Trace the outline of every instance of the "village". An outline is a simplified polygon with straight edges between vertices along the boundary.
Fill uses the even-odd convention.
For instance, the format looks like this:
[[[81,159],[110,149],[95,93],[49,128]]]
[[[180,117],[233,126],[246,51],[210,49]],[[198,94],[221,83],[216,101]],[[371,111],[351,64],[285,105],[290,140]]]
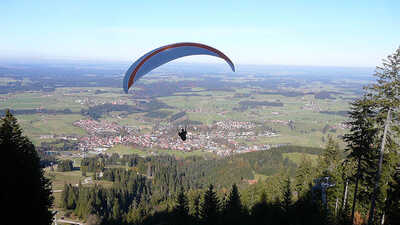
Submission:
[[[260,137],[274,137],[280,134],[270,129],[264,128],[258,124],[251,122],[246,122],[229,120],[217,122],[211,126],[199,125],[188,128],[188,138],[185,142],[179,139],[176,133],[176,129],[175,125],[169,123],[155,126],[150,133],[143,133],[141,127],[136,127],[122,126],[115,122],[103,121],[98,121],[90,119],[82,119],[72,124],[83,129],[89,134],[81,137],[69,137],[69,139],[73,139],[78,141],[78,150],[95,154],[105,153],[105,151],[117,145],[127,145],[142,149],[156,149],[175,150],[189,152],[199,150],[211,152],[221,155],[229,155],[235,153],[241,153],[253,151],[267,150],[274,146],[269,144],[257,145],[248,145],[241,143],[240,139],[244,139],[255,140]],[[52,135],[44,135],[43,138],[57,138]]]

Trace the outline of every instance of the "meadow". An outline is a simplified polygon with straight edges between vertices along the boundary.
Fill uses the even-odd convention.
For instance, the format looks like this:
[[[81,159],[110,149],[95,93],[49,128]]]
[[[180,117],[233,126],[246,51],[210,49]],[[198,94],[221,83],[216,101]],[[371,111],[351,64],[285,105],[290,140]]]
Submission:
[[[186,152],[175,150],[153,149],[141,149],[135,148],[131,146],[119,145],[117,145],[107,150],[106,152],[112,154],[112,153],[116,153],[120,155],[123,155],[136,154],[143,157],[148,156],[154,155],[165,154],[172,155],[178,158],[183,158],[193,156],[203,156],[214,157],[216,156],[212,153],[202,151],[198,151]]]

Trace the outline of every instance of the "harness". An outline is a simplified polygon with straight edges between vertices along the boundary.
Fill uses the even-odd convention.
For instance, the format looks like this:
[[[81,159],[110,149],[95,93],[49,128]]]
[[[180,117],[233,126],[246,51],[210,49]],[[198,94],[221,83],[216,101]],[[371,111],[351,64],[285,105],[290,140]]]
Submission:
[[[183,141],[187,140],[186,139],[187,131],[185,130],[178,132],[178,134]]]

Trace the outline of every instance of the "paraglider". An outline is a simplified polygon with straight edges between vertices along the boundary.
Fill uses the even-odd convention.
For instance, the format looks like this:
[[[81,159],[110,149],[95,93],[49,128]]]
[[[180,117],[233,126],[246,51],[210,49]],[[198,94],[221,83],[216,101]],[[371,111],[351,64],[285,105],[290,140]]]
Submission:
[[[153,50],[147,53],[134,62],[131,66],[127,71],[123,80],[123,88],[126,94],[128,92],[129,88],[142,77],[154,69],[160,66],[173,60],[187,56],[198,55],[208,55],[218,57],[226,61],[234,73],[235,69],[234,65],[232,62],[225,54],[218,50],[212,47],[198,43],[184,42],[182,43],[177,43],[164,46]]]
[[[235,71],[234,63],[229,59],[226,55],[220,51],[214,48],[200,43],[182,42],[168,45],[155,49],[147,53],[134,62],[127,71],[123,80],[123,88],[125,93],[128,93],[129,88],[142,77],[154,69],[164,64],[176,59],[188,56],[197,55],[208,55],[220,58],[224,60],[230,67],[233,72]],[[179,137],[184,141],[186,140],[187,130],[182,128],[178,133]]]
[[[181,128],[181,131],[178,131],[178,137],[179,135],[182,140],[183,141],[187,140],[186,139],[187,132],[187,128],[185,126],[185,130],[184,128]]]

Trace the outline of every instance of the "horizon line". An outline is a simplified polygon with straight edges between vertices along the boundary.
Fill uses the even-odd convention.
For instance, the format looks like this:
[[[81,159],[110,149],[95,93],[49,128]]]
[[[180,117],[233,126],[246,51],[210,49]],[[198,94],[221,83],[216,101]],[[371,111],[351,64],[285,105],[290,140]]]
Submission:
[[[2,63],[13,64],[48,64],[52,62],[62,63],[66,63],[70,64],[75,63],[99,64],[103,63],[110,64],[130,64],[134,62],[134,60],[111,60],[107,59],[81,58],[63,58],[57,57],[51,58],[45,57],[35,58],[25,57],[27,58],[7,57],[0,57],[0,67]],[[240,66],[270,66],[275,67],[279,66],[296,67],[320,67],[343,68],[362,68],[367,69],[376,68],[376,66],[362,66],[356,65],[352,66],[346,65],[323,65],[301,64],[287,64],[283,63],[281,64],[273,63],[275,64],[255,63],[235,63],[235,65]],[[170,62],[164,65],[171,65],[178,64],[211,65],[223,65],[223,62],[210,62],[183,61],[179,62]]]

